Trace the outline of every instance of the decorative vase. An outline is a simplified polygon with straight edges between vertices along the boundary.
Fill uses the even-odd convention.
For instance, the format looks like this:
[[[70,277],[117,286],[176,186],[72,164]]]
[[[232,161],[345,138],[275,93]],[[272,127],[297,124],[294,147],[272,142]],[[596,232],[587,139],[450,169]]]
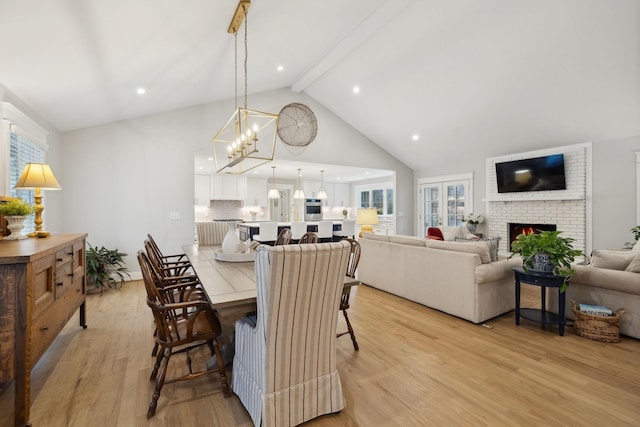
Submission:
[[[251,220],[254,221],[256,220],[256,215],[251,215]]]
[[[25,216],[14,215],[13,215],[3,217],[6,218],[8,223],[7,227],[11,232],[9,236],[4,237],[5,240],[16,240],[25,239],[29,237],[24,235],[23,235],[21,230],[24,228],[24,222],[27,217]]]
[[[236,223],[231,221],[228,225],[228,231],[223,240],[222,245],[222,253],[239,253],[244,250],[244,246],[240,240],[236,232]]]
[[[527,261],[527,265],[530,270],[536,272],[548,273],[552,273],[555,266],[551,263],[549,255],[545,253],[538,253],[530,257]]]
[[[475,233],[477,229],[477,224],[473,224],[469,222],[467,222],[466,226],[469,232],[471,233]]]

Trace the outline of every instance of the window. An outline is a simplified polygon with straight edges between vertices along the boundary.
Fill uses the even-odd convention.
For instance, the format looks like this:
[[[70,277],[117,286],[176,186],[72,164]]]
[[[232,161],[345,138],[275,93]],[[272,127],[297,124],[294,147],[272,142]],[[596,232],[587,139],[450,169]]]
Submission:
[[[18,197],[31,204],[35,203],[35,190],[16,190],[14,188],[26,164],[30,162],[45,163],[45,150],[40,146],[31,142],[27,139],[10,131],[10,162],[9,175],[10,195],[13,197]],[[25,234],[35,231],[34,215],[31,215],[25,220],[23,232]]]
[[[394,211],[394,202],[393,204],[394,195],[393,184],[390,182],[386,183],[378,183],[360,186],[356,186],[357,198],[359,202],[358,208],[368,208],[372,207],[376,209],[378,215],[387,216],[393,215]]]
[[[30,162],[45,162],[48,146],[46,142],[47,132],[22,112],[9,103],[3,102],[1,106],[2,118],[0,138],[0,164],[3,170],[8,171],[0,177],[0,193],[21,198],[29,203],[34,203],[34,190],[17,190],[13,189],[19,178],[26,164]],[[25,222],[24,234],[35,230],[34,215],[30,215]]]

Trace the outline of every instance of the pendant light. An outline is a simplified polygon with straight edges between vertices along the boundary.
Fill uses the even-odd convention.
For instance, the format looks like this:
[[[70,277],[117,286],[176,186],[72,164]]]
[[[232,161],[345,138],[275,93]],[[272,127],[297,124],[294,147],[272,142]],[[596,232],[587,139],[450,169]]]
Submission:
[[[247,105],[248,91],[247,85],[248,79],[248,10],[250,6],[250,0],[240,0],[228,29],[228,33],[233,34],[235,51],[234,62],[234,89],[235,109],[233,114],[213,138],[212,142],[217,173],[234,174],[242,174],[274,159],[279,115],[248,109]],[[238,107],[238,84],[237,80],[238,72],[238,30],[244,21],[244,107]]]
[[[323,176],[324,170],[321,170],[321,185],[318,191],[317,196],[318,199],[327,199],[327,194],[325,189],[324,186]]]
[[[271,199],[277,199],[281,196],[278,190],[275,186],[275,166],[271,166],[273,174],[271,187],[268,192],[268,198]]]
[[[294,195],[294,199],[305,199],[305,195],[301,185],[301,169],[298,169],[299,174],[298,178],[298,189],[295,190]]]

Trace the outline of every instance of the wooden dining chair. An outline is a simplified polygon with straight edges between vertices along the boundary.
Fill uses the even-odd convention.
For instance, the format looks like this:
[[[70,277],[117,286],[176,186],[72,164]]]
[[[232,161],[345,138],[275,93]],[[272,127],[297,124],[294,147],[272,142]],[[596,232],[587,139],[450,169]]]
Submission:
[[[147,413],[147,418],[151,418],[155,413],[160,395],[164,384],[180,381],[194,379],[209,373],[218,372],[224,396],[231,396],[225,372],[224,363],[217,339],[222,333],[221,323],[207,300],[193,300],[174,301],[168,296],[176,294],[157,287],[152,271],[153,267],[145,252],[139,250],[137,256],[140,265],[147,295],[147,303],[153,314],[157,332],[157,341],[160,348],[149,380],[156,382],[155,388]],[[207,345],[216,361],[215,366],[194,372],[189,352],[203,345]],[[167,368],[172,356],[181,353],[186,353],[186,361],[189,373],[166,380]]]
[[[347,312],[350,307],[350,303],[349,303],[351,288],[343,288],[340,304],[340,309],[344,316],[348,330],[337,334],[338,337],[348,334],[350,335],[354,348],[357,352],[359,348],[352,325],[351,324]],[[356,270],[360,259],[361,249],[359,242],[357,240],[350,238],[345,238],[341,241],[347,241],[350,245],[349,261],[346,272],[346,276],[353,278],[356,276]]]
[[[336,368],[336,332],[340,301],[349,254],[349,245],[346,241],[311,245],[259,246],[255,258],[257,311],[254,317],[238,320],[235,325],[235,354],[233,362],[233,389],[248,412],[255,426],[269,427],[298,425],[318,416],[341,411],[345,404],[339,372]]]
[[[278,235],[276,240],[274,244],[274,246],[282,245],[286,245],[290,243],[292,234],[290,228],[283,228]]]
[[[179,275],[184,274],[189,271],[194,275],[190,262],[185,253],[166,255],[161,251],[154,238],[149,233],[145,242],[145,247],[149,256],[160,265],[169,270],[174,274]]]
[[[304,244],[317,243],[318,241],[318,237],[316,233],[314,232],[308,232],[304,234],[301,237],[298,242],[300,244]]]

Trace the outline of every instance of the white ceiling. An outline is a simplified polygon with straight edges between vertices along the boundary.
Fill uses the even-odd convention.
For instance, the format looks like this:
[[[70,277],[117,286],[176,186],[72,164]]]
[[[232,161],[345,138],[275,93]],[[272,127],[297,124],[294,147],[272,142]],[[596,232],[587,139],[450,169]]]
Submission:
[[[489,156],[547,146],[608,139],[640,134],[640,2],[636,0],[481,0],[270,0],[253,0],[249,14],[249,93],[286,87],[305,92],[414,170],[438,165],[438,159],[454,148],[468,156]],[[61,131],[69,130],[191,106],[233,97],[233,36],[226,33],[237,0],[55,0],[0,0],[0,82]],[[142,96],[136,94],[138,86],[148,91]],[[361,87],[360,95],[351,92],[354,85]]]

